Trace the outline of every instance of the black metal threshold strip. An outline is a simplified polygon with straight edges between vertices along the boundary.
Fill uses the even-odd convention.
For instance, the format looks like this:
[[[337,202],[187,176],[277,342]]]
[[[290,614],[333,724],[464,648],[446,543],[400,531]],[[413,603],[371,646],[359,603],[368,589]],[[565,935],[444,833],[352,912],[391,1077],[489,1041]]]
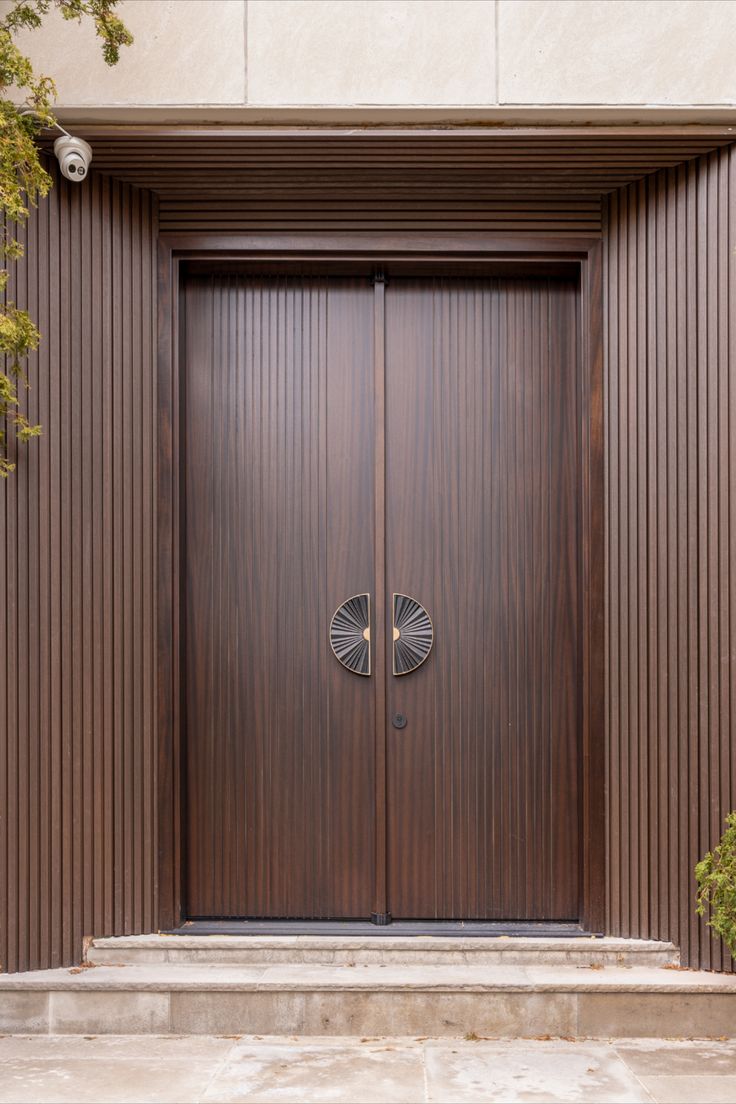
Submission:
[[[586,931],[576,921],[540,922],[512,921],[395,921],[386,925],[377,925],[365,920],[346,921],[340,920],[301,920],[191,919],[164,934],[194,936],[223,935],[245,936],[250,935],[285,936],[377,937],[427,936],[469,938],[475,937],[492,938],[512,937],[517,938],[587,938],[598,937],[602,934]]]

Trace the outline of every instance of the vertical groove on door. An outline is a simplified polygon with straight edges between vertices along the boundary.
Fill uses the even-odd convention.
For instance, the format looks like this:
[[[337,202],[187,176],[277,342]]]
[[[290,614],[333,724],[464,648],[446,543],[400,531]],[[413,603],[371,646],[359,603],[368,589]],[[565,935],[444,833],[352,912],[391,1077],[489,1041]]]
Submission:
[[[184,410],[184,615],[186,766],[187,910],[191,916],[366,917],[370,914],[374,855],[374,720],[371,680],[354,675],[336,662],[329,646],[329,621],[336,607],[357,592],[373,592],[373,303],[368,281],[306,276],[262,277],[233,273],[187,276],[185,291]]]
[[[374,468],[374,567],[375,571],[374,614],[375,636],[372,641],[375,721],[375,831],[376,847],[373,913],[376,920],[385,918],[388,911],[387,894],[387,822],[386,766],[387,715],[386,706],[386,682],[388,675],[388,662],[387,633],[391,632],[393,622],[390,593],[386,584],[385,564],[386,542],[386,475],[385,404],[386,382],[385,343],[385,278],[382,272],[374,275],[374,337],[373,341],[374,363]]]
[[[411,594],[431,612],[436,640],[428,661],[411,675],[390,680],[388,710],[407,714],[407,728],[389,732],[389,904],[395,917],[543,919],[579,917],[580,623],[580,426],[575,286],[562,280],[392,279],[386,292],[387,424],[387,588]]]
[[[736,568],[736,387],[736,255],[732,246],[736,215],[736,154],[733,147],[662,172],[609,196],[604,256],[606,343],[606,620],[608,784],[608,928],[613,934],[671,939],[680,946],[684,963],[710,968],[732,968],[731,958],[694,912],[694,863],[719,840],[725,814],[736,806],[733,705],[736,694]]]

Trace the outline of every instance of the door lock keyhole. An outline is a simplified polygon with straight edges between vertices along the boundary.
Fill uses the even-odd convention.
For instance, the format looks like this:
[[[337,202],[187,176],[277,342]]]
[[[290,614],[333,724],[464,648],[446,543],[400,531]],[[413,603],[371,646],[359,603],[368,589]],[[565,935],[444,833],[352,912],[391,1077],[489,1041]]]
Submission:
[[[393,726],[397,729],[403,729],[407,724],[407,718],[405,714],[401,713],[394,713],[392,716],[392,722]]]

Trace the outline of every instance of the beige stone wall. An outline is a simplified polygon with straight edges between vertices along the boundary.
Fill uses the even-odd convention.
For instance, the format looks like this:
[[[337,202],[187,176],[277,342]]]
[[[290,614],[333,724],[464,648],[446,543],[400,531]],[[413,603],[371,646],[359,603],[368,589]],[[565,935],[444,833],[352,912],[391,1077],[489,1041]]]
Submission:
[[[698,118],[727,118],[736,102],[736,0],[124,0],[119,9],[137,39],[114,70],[104,66],[90,27],[78,28],[53,14],[43,29],[20,37],[40,68],[58,77],[59,104],[70,114],[165,114],[169,119],[190,114],[207,118],[329,112],[381,117],[396,112],[492,119],[543,111],[593,119],[604,111],[630,112],[697,110]]]

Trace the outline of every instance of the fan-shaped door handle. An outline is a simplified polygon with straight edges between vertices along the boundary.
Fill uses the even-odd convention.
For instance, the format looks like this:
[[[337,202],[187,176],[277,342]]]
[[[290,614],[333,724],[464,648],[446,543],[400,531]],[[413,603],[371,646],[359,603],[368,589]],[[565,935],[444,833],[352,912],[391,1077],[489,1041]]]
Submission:
[[[393,674],[397,676],[405,675],[415,670],[424,663],[430,653],[433,643],[433,625],[427,610],[415,599],[405,594],[393,593]]]
[[[365,676],[371,675],[370,624],[370,595],[366,592],[350,597],[338,607],[331,620],[329,633],[330,645],[335,656],[342,665],[354,673]]]

